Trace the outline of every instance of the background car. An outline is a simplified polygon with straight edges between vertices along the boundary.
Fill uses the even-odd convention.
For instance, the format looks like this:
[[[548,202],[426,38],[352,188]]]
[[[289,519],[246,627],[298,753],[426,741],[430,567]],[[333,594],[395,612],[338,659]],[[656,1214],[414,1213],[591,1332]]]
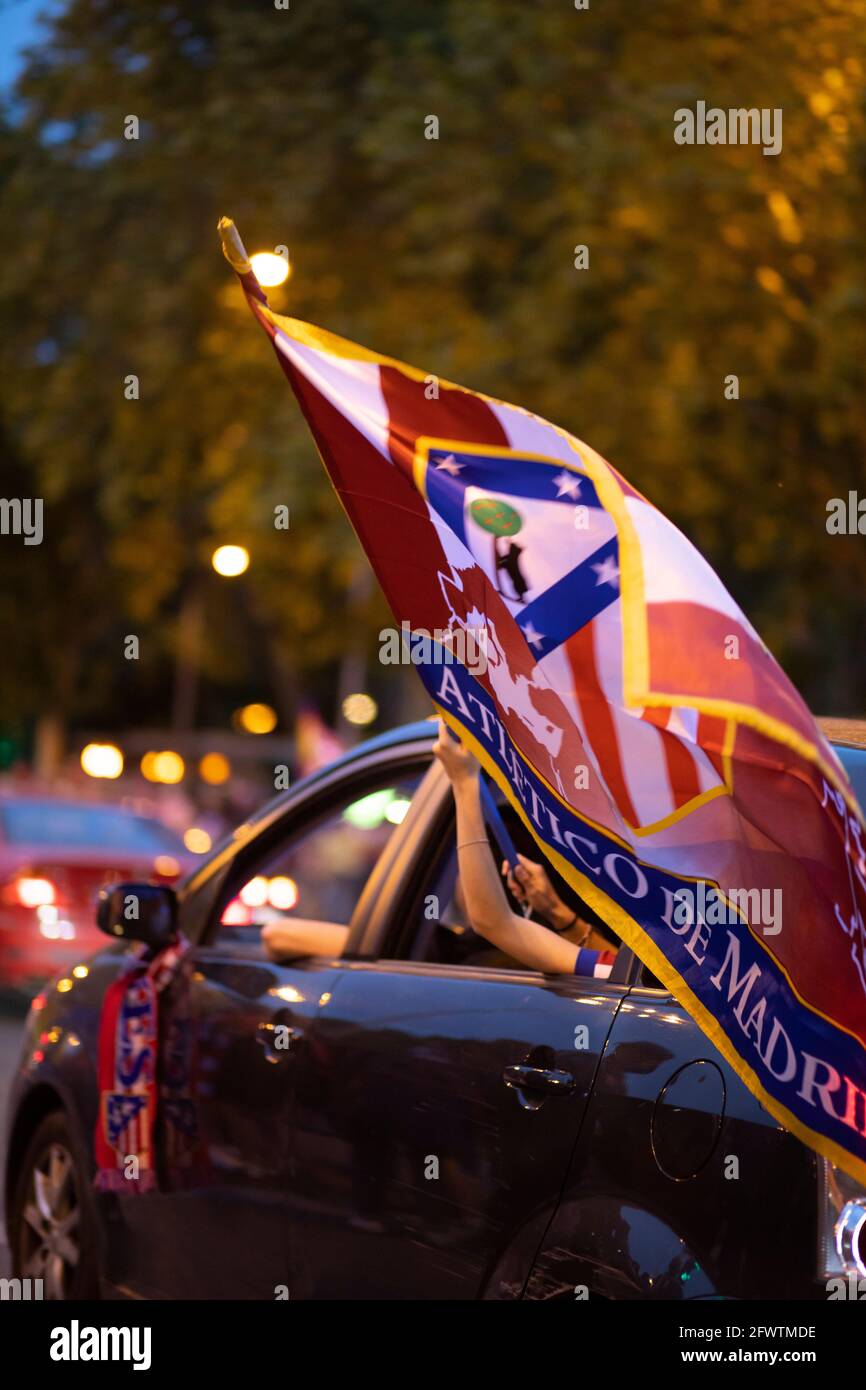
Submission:
[[[856,1236],[866,1216],[866,1193],[772,1120],[672,995],[623,946],[608,980],[538,974],[492,951],[467,923],[457,880],[453,802],[444,774],[430,759],[434,727],[428,721],[375,739],[277,799],[224,843],[177,891],[175,924],[192,942],[190,960],[161,998],[159,1115],[154,1141],[158,1186],[133,1198],[94,1191],[93,1135],[98,1113],[96,1066],[100,1008],[106,988],[129,963],[130,942],[112,940],[34,1000],[9,1109],[6,1199],[14,1275],[44,1278],[49,1297],[246,1298],[575,1299],[577,1289],[604,1299],[819,1298],[835,1273],[866,1275]],[[260,947],[260,922],[291,911],[343,922],[350,931],[343,955],[273,963]],[[861,798],[866,790],[866,748],[854,732],[841,753]],[[518,846],[530,848],[516,816],[501,808]],[[730,1181],[730,1156],[738,1159],[738,1181]]]
[[[99,947],[103,942],[95,923],[95,902],[100,889],[110,883],[132,877],[173,884],[194,862],[178,836],[157,820],[132,813],[118,806],[39,797],[0,796],[0,989],[33,994],[47,977]]]

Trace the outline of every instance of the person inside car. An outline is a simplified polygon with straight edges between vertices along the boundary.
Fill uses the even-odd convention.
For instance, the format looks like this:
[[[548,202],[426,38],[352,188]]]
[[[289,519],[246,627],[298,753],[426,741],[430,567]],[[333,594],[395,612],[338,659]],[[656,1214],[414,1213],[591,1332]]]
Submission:
[[[480,766],[472,754],[451,735],[442,720],[433,750],[450,780],[455,801],[457,840],[462,891],[472,928],[501,951],[528,968],[548,973],[570,973],[606,978],[610,973],[616,954],[604,937],[559,899],[544,869],[522,855],[514,874],[502,865],[509,887],[516,899],[547,918],[551,927],[512,912],[493,859],[485,825],[480,792]]]
[[[473,755],[451,736],[442,720],[433,750],[450,780],[455,801],[461,894],[473,931],[519,965],[547,973],[572,973],[603,978],[609,976],[616,953],[605,937],[561,900],[543,866],[520,854],[520,863],[513,872],[505,862],[501,871],[515,900],[551,924],[547,926],[512,912],[487,837],[480,796],[480,767]],[[340,955],[350,931],[346,926],[306,919],[290,919],[262,927],[262,940],[266,953],[275,960],[308,955]]]

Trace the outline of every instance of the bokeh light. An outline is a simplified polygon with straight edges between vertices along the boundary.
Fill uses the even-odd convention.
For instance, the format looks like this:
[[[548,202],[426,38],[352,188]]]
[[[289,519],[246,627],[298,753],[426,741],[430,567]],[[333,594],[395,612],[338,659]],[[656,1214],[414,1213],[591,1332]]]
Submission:
[[[250,560],[249,553],[245,547],[237,545],[222,545],[213,552],[212,559],[212,566],[217,573],[224,577],[236,577],[244,573],[249,566]]]
[[[270,706],[262,703],[251,703],[238,710],[235,715],[235,723],[246,732],[258,735],[271,733],[278,723],[276,711]]]
[[[283,283],[288,278],[290,271],[289,261],[287,257],[270,252],[257,252],[250,257],[250,261],[254,274],[260,285],[264,287],[273,287]]]
[[[407,798],[399,797],[395,797],[393,801],[386,807],[385,814],[385,819],[395,825],[401,824],[405,817],[409,809],[411,803]]]
[[[362,726],[372,723],[378,715],[378,707],[373,697],[366,693],[359,692],[348,695],[344,700],[342,706],[342,712],[345,719],[353,725]]]
[[[174,878],[178,876],[180,872],[180,865],[177,859],[170,855],[164,854],[156,856],[154,863],[154,871],[157,876],[168,878]]]
[[[54,885],[48,878],[24,875],[16,879],[15,886],[19,902],[25,907],[35,908],[55,903],[55,890]]]
[[[273,908],[283,911],[288,911],[295,907],[298,901],[299,894],[297,885],[292,878],[279,874],[270,880],[267,893],[268,901]]]
[[[124,764],[123,754],[120,749],[112,744],[89,743],[81,750],[80,761],[83,771],[92,778],[115,779],[122,775]]]
[[[183,758],[176,752],[172,750],[146,752],[141,760],[140,767],[141,773],[150,782],[174,785],[182,781],[185,771],[185,764]]]
[[[220,785],[227,781],[231,775],[231,765],[229,759],[219,752],[209,752],[202,757],[198,765],[198,772],[202,780],[211,785]]]
[[[264,905],[267,900],[268,890],[268,880],[263,876],[259,875],[247,882],[241,890],[239,896],[242,903],[249,907],[259,907]]]
[[[193,826],[188,828],[183,835],[184,846],[192,853],[199,854],[207,853],[212,847],[212,840],[210,835],[207,831],[200,827]]]

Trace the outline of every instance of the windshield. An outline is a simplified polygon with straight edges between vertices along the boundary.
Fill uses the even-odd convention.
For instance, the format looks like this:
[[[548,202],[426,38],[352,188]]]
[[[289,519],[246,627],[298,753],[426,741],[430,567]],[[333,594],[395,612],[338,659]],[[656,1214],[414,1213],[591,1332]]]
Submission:
[[[847,772],[856,796],[862,809],[866,812],[866,748],[855,748],[836,745],[836,751]]]
[[[166,852],[176,853],[183,848],[176,836],[158,821],[129,813],[110,806],[95,806],[36,800],[23,800],[0,804],[0,822],[5,840],[9,843],[83,849],[89,848],[114,849],[143,854]]]

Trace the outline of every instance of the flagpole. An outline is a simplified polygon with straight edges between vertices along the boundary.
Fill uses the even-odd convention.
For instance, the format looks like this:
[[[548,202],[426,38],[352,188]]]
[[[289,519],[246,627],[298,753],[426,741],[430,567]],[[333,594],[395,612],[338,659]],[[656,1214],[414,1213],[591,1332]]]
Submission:
[[[235,224],[230,218],[223,216],[218,223],[218,230],[224,256],[235,271],[240,275],[245,275],[252,272],[252,266]]]

